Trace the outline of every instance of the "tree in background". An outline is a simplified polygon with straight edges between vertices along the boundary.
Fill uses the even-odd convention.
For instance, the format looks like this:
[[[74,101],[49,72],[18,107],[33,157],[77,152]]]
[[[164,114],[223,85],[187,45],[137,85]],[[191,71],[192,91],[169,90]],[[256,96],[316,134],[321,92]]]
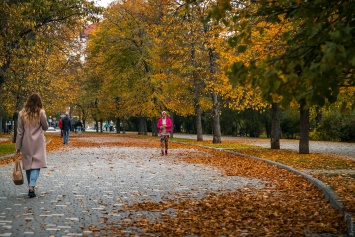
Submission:
[[[242,1],[232,21],[237,23],[234,31],[239,33],[231,38],[239,46],[249,47],[252,32],[256,29],[263,33],[263,28],[255,25],[255,19],[262,21],[280,24],[286,23],[291,26],[282,31],[280,41],[286,46],[284,51],[275,55],[271,55],[265,60],[254,60],[246,64],[240,61],[234,64],[232,71],[234,76],[241,77],[251,76],[255,78],[254,82],[262,89],[264,98],[273,103],[273,98],[277,98],[286,106],[295,100],[299,103],[301,116],[299,153],[309,153],[309,108],[313,105],[323,106],[327,101],[331,103],[336,101],[342,87],[354,86],[355,81],[353,71],[355,61],[354,56],[354,46],[352,38],[354,34],[353,17],[354,3],[350,1],[295,1],[264,1],[256,2]],[[232,6],[229,1],[220,1],[213,11],[214,16],[218,18],[226,18]]]
[[[93,3],[81,0],[47,1],[49,0],[27,1],[17,0],[19,1],[1,1],[0,6],[0,41],[1,45],[0,50],[0,79],[1,103],[7,107],[5,113],[13,113],[13,118],[16,122],[17,116],[17,112],[21,107],[26,97],[30,94],[34,92],[40,93],[45,102],[48,113],[54,112],[58,102],[62,101],[60,95],[66,93],[67,96],[76,91],[71,89],[73,85],[67,85],[68,73],[71,73],[71,68],[66,66],[72,61],[73,53],[75,54],[75,35],[78,36],[79,28],[89,19],[91,19],[102,10],[94,6]],[[59,91],[66,91],[62,93]]]

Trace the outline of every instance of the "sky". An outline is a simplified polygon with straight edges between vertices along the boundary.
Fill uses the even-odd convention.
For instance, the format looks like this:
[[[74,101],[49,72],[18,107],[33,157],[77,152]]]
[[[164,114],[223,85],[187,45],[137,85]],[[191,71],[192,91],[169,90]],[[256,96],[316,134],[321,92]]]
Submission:
[[[103,7],[107,7],[113,0],[95,0],[95,3],[98,5]]]

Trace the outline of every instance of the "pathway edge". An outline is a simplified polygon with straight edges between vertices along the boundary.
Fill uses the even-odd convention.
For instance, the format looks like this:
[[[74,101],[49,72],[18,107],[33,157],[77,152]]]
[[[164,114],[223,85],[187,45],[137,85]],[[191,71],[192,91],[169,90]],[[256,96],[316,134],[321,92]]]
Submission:
[[[355,221],[353,217],[347,212],[342,208],[344,208],[343,203],[339,201],[339,197],[332,188],[320,180],[310,175],[278,162],[272,161],[266,159],[245,154],[233,151],[226,150],[222,148],[216,148],[205,146],[191,144],[187,144],[182,142],[178,142],[172,141],[173,142],[191,146],[194,146],[206,148],[214,150],[221,151],[232,154],[256,160],[263,161],[268,164],[276,166],[302,176],[316,187],[321,191],[322,191],[324,195],[326,200],[330,203],[332,207],[336,209],[339,213],[343,215],[345,221],[347,226],[347,233],[349,237],[355,237]]]

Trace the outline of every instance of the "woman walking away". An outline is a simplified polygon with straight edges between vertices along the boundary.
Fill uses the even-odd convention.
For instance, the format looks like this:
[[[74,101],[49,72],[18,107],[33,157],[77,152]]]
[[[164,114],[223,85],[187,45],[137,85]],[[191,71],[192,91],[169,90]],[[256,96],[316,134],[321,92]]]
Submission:
[[[47,168],[46,155],[46,145],[44,133],[48,128],[48,124],[41,97],[37,94],[32,94],[28,99],[24,107],[20,112],[18,118],[18,123],[16,143],[16,154],[18,154],[22,151],[22,166],[25,171],[29,187],[29,191],[28,196],[31,198],[36,197],[35,190],[36,184],[41,168]]]
[[[163,117],[159,118],[157,126],[159,130],[160,139],[161,145],[161,154],[163,157],[164,153],[164,149],[165,151],[165,155],[168,155],[168,143],[169,135],[171,131],[172,126],[172,122],[170,118],[168,116],[167,118],[167,113],[166,111],[162,111],[162,116]]]

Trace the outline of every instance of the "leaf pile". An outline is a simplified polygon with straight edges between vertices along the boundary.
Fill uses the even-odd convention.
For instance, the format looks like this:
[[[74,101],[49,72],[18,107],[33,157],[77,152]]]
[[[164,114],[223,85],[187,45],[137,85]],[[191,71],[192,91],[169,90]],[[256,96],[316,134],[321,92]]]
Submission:
[[[144,228],[144,232],[148,233],[173,235],[174,236],[196,235],[203,236],[219,236],[223,235],[232,236],[239,236],[243,235],[254,236],[304,236],[307,232],[318,233],[326,232],[331,233],[339,233],[339,229],[345,229],[337,213],[330,218],[335,218],[339,221],[330,221],[328,214],[333,213],[332,208],[314,210],[314,203],[303,203],[304,199],[300,200],[292,206],[286,200],[290,198],[277,192],[270,191],[266,193],[260,190],[254,189],[249,189],[220,195],[212,194],[200,201],[192,201],[188,200],[177,203],[173,201],[165,203],[145,203],[127,207],[126,210],[133,211],[139,211],[143,210],[153,212],[163,212],[162,217],[157,219],[156,223],[150,223],[147,217],[134,223],[139,227]],[[322,200],[318,200],[321,202],[316,204],[328,206]],[[165,214],[173,210],[174,215]]]
[[[342,201],[344,205],[344,209],[354,217],[355,215],[355,174],[347,174],[343,173],[345,174],[337,174],[331,175],[327,174],[327,175],[323,174],[313,175],[313,176],[326,183],[338,194]]]
[[[269,160],[278,162],[292,167],[301,171],[304,170],[321,170],[327,173],[336,170],[340,170],[340,174],[330,176],[325,174],[321,175],[313,174],[312,175],[330,186],[339,196],[344,205],[344,209],[353,216],[355,216],[355,160],[351,160],[343,157],[334,157],[329,155],[313,153],[311,154],[298,154],[297,152],[289,150],[275,150],[248,145],[248,141],[239,140],[237,141],[225,141],[221,144],[214,144],[210,141],[196,142],[198,141],[185,140],[184,143],[216,148],[222,147],[236,152]],[[352,174],[347,174],[346,171],[353,171]]]

